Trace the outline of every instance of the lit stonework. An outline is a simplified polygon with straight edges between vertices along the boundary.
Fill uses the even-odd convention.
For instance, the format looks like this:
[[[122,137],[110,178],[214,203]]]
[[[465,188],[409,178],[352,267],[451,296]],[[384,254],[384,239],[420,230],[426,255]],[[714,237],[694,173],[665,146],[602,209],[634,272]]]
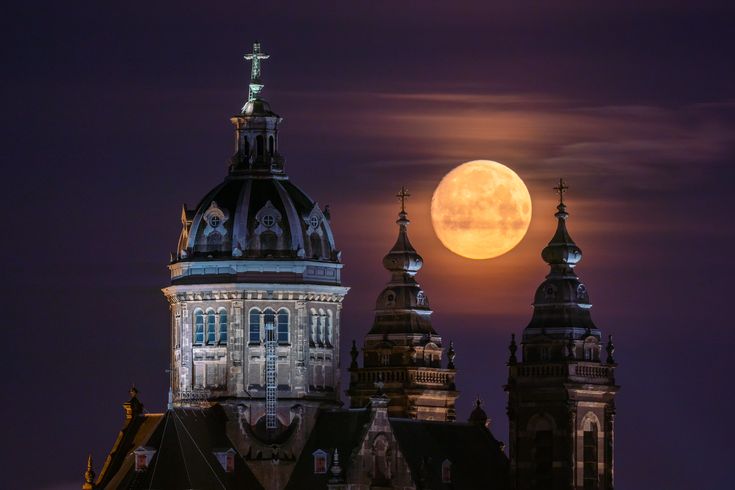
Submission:
[[[433,328],[430,317],[432,313],[427,297],[414,277],[423,265],[423,260],[410,243],[407,228],[410,222],[405,211],[405,199],[408,195],[404,187],[398,195],[401,200],[401,210],[397,221],[399,232],[396,243],[383,260],[383,265],[391,274],[391,279],[377,299],[373,326],[365,338],[363,349],[363,367],[359,367],[357,360],[359,353],[353,343],[350,371],[350,386],[348,392],[353,407],[365,407],[377,391],[382,392],[390,399],[387,410],[391,416],[446,421],[455,420],[455,401],[459,394],[455,385],[454,351],[451,343],[447,355],[448,359],[446,367],[442,367],[443,348],[442,339]]]
[[[558,221],[555,235],[541,255],[550,266],[550,272],[536,291],[533,317],[524,331],[521,344],[522,360],[518,361],[515,335],[511,339],[507,390],[512,486],[518,490],[538,489],[613,490],[613,447],[616,383],[613,341],[608,339],[603,360],[601,334],[589,315],[591,306],[586,286],[580,281],[574,270],[583,255],[565,228],[568,213],[562,196],[567,188],[561,180],[556,188],[561,197],[556,216]]]

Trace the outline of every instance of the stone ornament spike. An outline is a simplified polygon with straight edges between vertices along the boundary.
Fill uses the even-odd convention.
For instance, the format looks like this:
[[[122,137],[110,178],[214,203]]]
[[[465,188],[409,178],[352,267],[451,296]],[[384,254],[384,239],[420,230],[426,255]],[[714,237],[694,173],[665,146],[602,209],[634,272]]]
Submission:
[[[84,484],[82,488],[84,490],[94,490],[94,481],[96,475],[93,468],[93,462],[91,452],[88,456],[87,467],[84,475],[85,481],[84,479]]]

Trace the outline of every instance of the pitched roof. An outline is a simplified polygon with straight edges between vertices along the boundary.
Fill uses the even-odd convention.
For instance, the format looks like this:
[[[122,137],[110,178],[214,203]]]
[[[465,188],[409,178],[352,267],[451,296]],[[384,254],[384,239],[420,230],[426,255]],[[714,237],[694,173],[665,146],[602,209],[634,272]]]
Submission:
[[[326,451],[330,456],[335,447],[339,450],[340,457],[340,463],[343,469],[343,475],[348,469],[352,459],[350,456],[354,448],[361,443],[371,415],[369,410],[365,409],[348,410],[338,409],[332,411],[324,411],[319,414],[315,425],[290,478],[286,490],[326,488],[330,474],[314,474],[313,453],[320,449]]]
[[[220,406],[205,409],[190,409],[178,408],[169,410],[164,414],[146,418],[158,418],[157,423],[139,424],[132,441],[127,444],[118,460],[117,468],[112,467],[100,477],[100,488],[145,489],[168,489],[172,490],[197,488],[204,489],[263,489],[260,484],[240,456],[235,453],[233,473],[226,473],[212,451],[232,447],[225,430],[226,417]],[[156,449],[146,471],[136,472],[132,451],[140,446]]]
[[[441,477],[442,462],[448,459],[451,463],[452,489],[476,489],[499,490],[508,488],[508,460],[500,448],[500,444],[486,428],[475,424],[454,422],[443,422],[407,419],[390,419],[390,423],[401,451],[409,466],[414,479],[424,488],[444,488]]]

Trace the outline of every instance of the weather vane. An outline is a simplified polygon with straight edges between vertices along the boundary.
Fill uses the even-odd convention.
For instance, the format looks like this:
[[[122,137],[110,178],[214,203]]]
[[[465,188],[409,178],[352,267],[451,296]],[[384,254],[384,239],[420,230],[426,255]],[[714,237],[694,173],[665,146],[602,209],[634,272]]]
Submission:
[[[256,40],[253,45],[253,49],[251,53],[244,55],[244,59],[251,61],[252,65],[251,70],[251,78],[249,86],[249,94],[248,101],[258,98],[260,92],[264,86],[261,82],[261,60],[269,59],[269,55],[261,51],[260,43]]]
[[[566,184],[563,179],[559,178],[559,185],[553,188],[559,194],[560,204],[564,204],[564,194],[567,190],[569,188]]]
[[[405,201],[408,197],[412,196],[407,192],[407,189],[404,184],[404,186],[402,186],[400,192],[395,196],[400,199],[401,203],[401,212],[405,214]]]

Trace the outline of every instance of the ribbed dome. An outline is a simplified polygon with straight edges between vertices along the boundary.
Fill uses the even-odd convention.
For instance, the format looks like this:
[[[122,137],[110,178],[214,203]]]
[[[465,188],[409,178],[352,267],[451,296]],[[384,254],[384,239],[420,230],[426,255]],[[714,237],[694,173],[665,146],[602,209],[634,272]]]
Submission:
[[[339,254],[334,248],[334,240],[329,224],[328,211],[324,211],[302,191],[282,175],[264,177],[231,175],[221,184],[208,193],[195,210],[186,210],[182,219],[186,220],[179,246],[177,260],[218,259],[314,259],[339,262]]]

